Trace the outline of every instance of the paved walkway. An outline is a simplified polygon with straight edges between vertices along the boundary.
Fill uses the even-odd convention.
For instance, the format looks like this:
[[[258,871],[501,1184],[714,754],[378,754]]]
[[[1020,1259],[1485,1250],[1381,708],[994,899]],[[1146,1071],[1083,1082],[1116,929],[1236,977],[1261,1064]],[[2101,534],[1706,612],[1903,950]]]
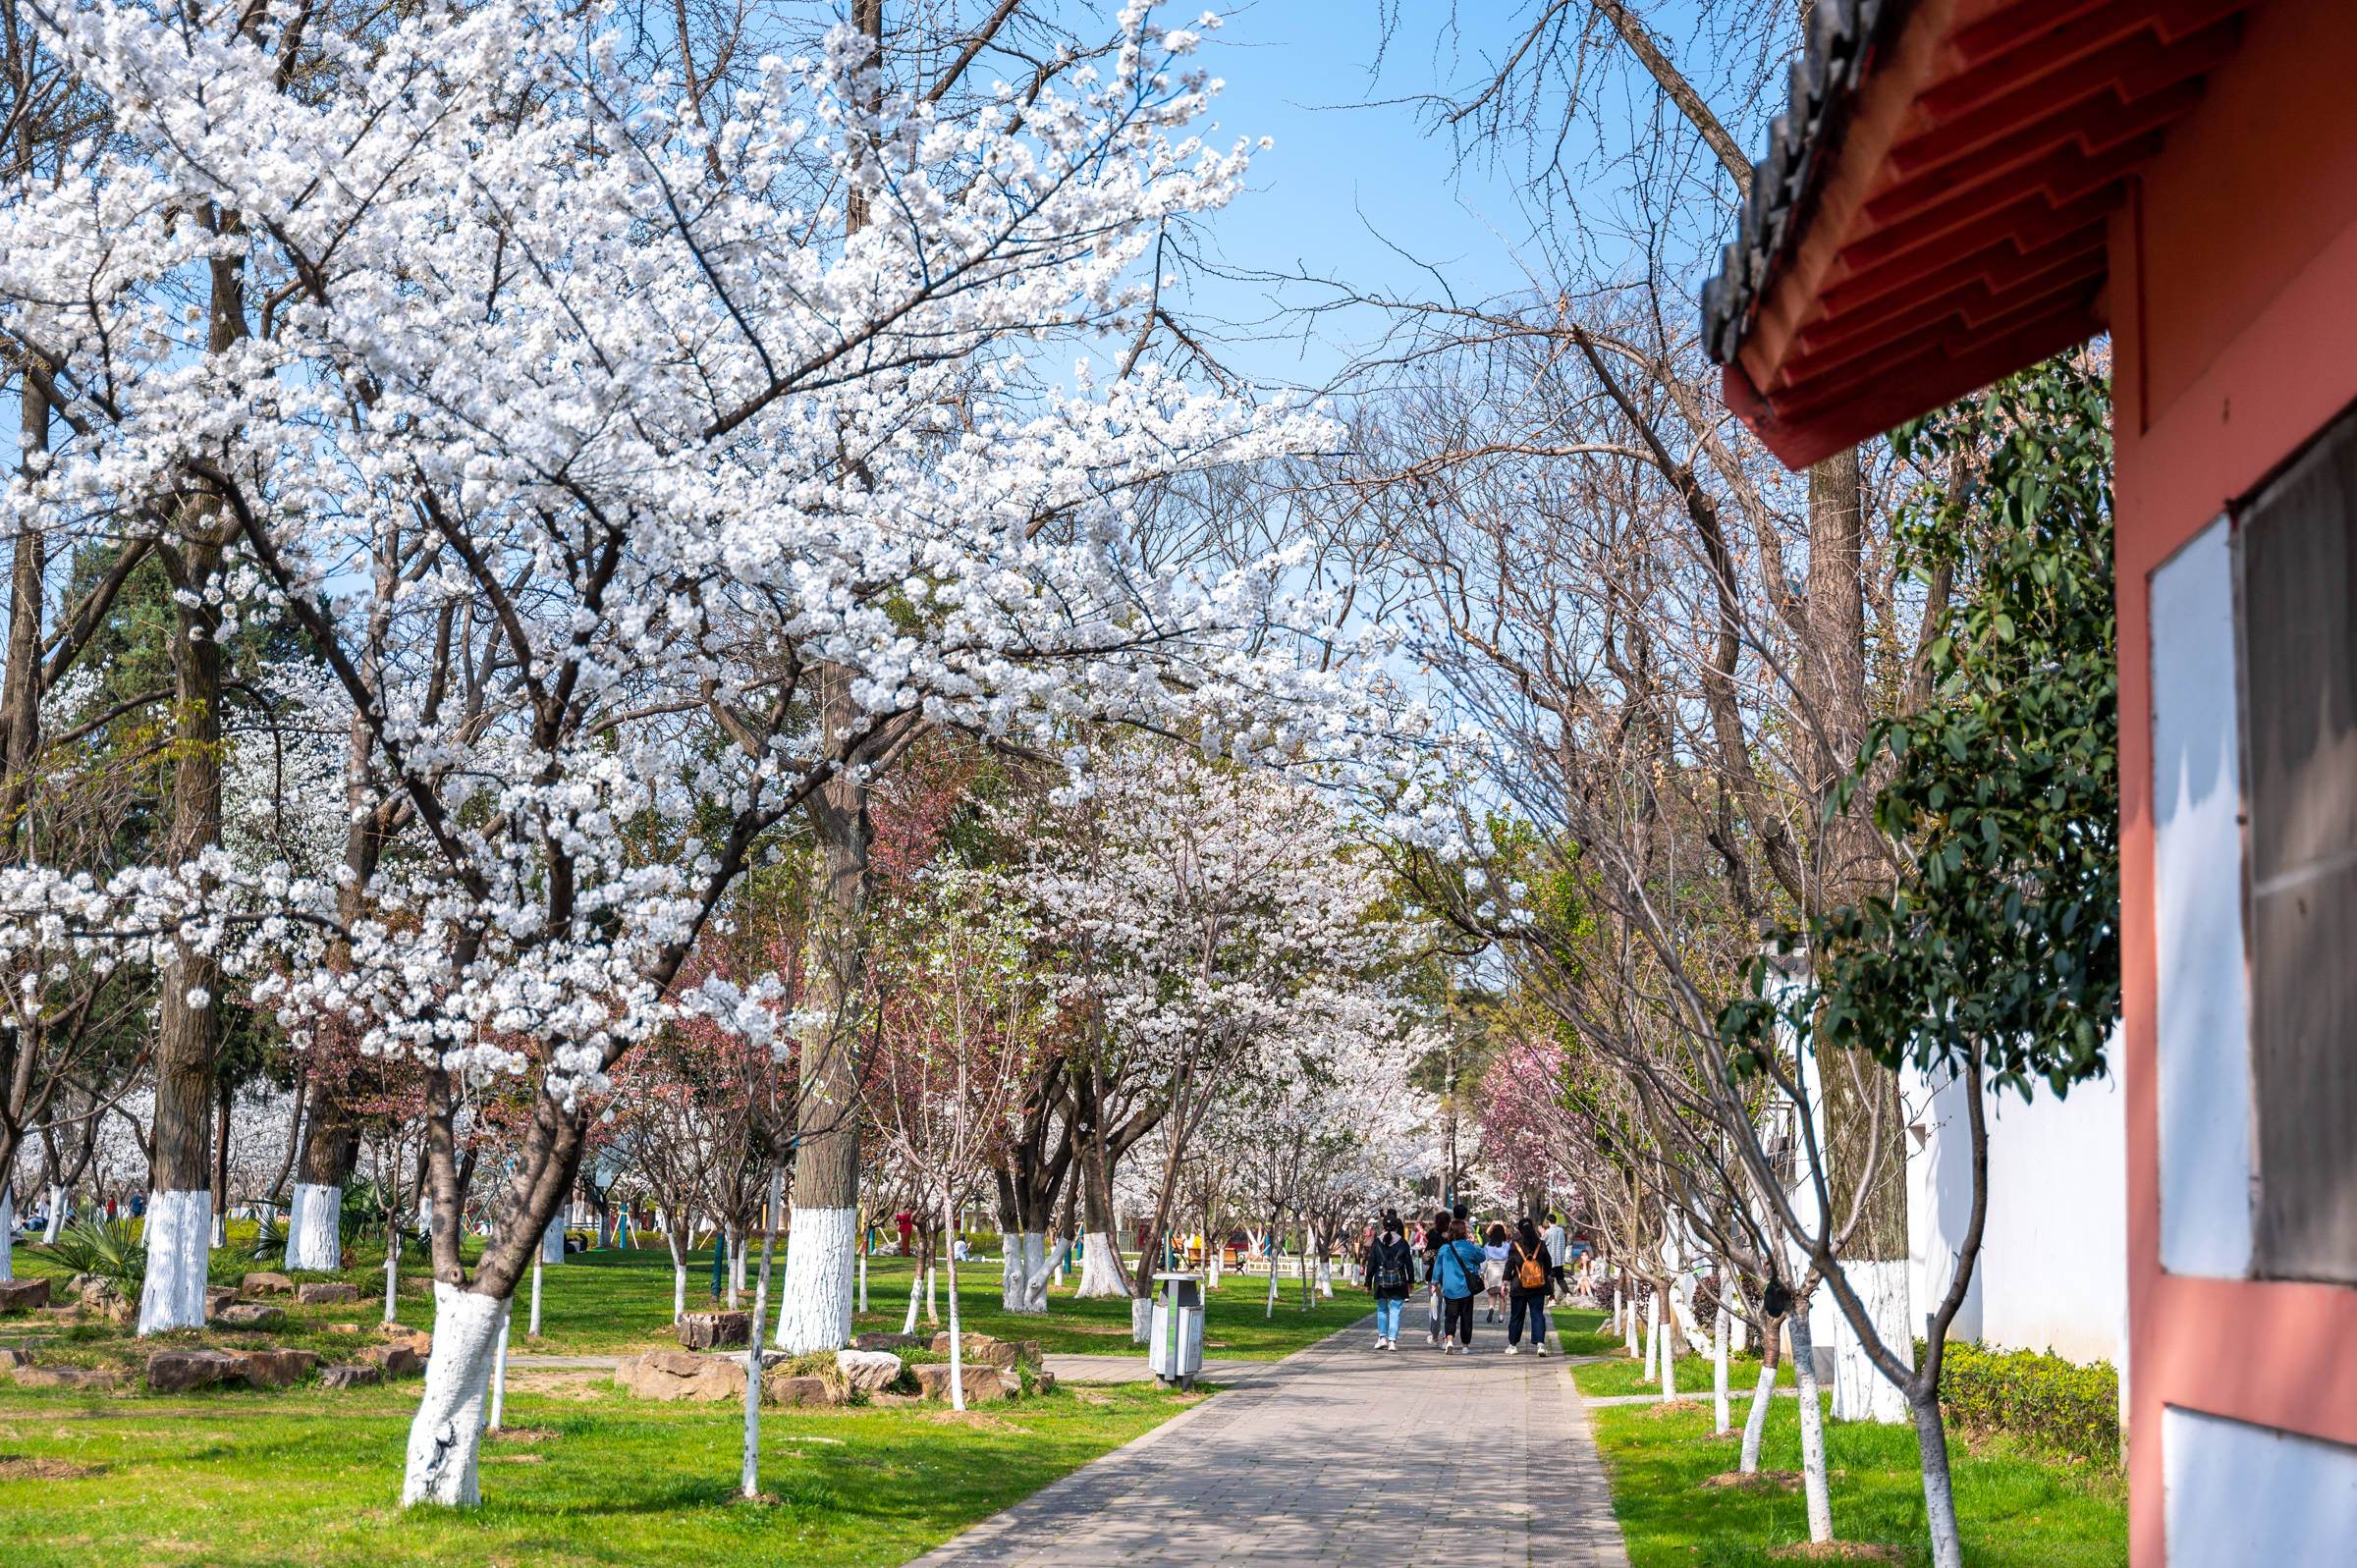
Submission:
[[[1234,1385],[917,1559],[912,1568],[1087,1568],[1118,1564],[1298,1563],[1576,1568],[1626,1568],[1625,1552],[1583,1409],[1562,1358],[1504,1357],[1498,1327],[1476,1328],[1475,1356],[1444,1358],[1428,1348],[1415,1311],[1398,1354],[1371,1352],[1371,1318]]]

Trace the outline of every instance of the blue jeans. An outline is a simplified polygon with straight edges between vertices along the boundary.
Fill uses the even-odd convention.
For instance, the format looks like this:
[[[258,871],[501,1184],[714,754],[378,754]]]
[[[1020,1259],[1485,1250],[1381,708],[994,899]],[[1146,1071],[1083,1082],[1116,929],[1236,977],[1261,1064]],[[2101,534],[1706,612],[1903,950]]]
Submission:
[[[1544,1292],[1536,1292],[1526,1297],[1509,1298],[1508,1332],[1509,1344],[1519,1344],[1525,1316],[1529,1321],[1531,1340],[1535,1348],[1544,1344],[1546,1332],[1545,1314],[1546,1297]]]
[[[1375,1303],[1378,1337],[1386,1339],[1397,1338],[1404,1301],[1399,1298],[1379,1297]]]

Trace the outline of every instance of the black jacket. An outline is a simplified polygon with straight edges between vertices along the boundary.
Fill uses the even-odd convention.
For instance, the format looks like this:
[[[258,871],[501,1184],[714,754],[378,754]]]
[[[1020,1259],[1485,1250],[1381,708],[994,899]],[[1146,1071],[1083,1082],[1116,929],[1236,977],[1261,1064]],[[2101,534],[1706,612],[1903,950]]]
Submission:
[[[1416,1272],[1413,1261],[1413,1251],[1402,1236],[1387,1233],[1380,1236],[1368,1247],[1364,1262],[1370,1293],[1378,1299],[1405,1299],[1413,1293]],[[1396,1284],[1385,1286],[1376,1284],[1378,1272],[1388,1263],[1398,1276]]]
[[[1518,1237],[1511,1240],[1506,1266],[1506,1279],[1512,1299],[1518,1301],[1545,1294],[1553,1284],[1560,1280],[1562,1271],[1541,1240],[1535,1256],[1546,1276],[1543,1283],[1534,1287],[1526,1287],[1519,1281],[1524,1255],[1521,1241]]]

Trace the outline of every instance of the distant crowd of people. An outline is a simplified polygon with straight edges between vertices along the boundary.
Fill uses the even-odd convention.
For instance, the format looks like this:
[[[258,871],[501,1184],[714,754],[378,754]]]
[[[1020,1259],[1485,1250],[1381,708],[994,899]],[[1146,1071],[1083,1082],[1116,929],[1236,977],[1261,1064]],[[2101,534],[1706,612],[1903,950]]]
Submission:
[[[1420,1223],[1411,1237],[1397,1211],[1387,1209],[1362,1260],[1366,1283],[1376,1302],[1376,1347],[1397,1353],[1402,1313],[1409,1298],[1420,1291],[1426,1295],[1429,1344],[1444,1354],[1471,1354],[1475,1304],[1487,1298],[1487,1322],[1507,1322],[1506,1355],[1518,1354],[1526,1325],[1535,1355],[1549,1355],[1546,1308],[1552,1298],[1566,1291],[1566,1239],[1559,1216],[1551,1213],[1544,1232],[1527,1215],[1512,1226],[1493,1221],[1477,1237],[1466,1207],[1462,1203]]]

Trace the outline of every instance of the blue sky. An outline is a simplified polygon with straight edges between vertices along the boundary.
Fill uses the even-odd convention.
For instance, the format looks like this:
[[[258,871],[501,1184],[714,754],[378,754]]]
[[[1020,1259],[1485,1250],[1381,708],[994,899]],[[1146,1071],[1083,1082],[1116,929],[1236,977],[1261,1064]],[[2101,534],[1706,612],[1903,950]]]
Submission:
[[[1515,242],[1528,231],[1513,183],[1480,166],[1459,171],[1446,135],[1429,135],[1406,98],[1435,86],[1435,6],[1404,17],[1376,77],[1369,72],[1383,44],[1375,0],[1268,0],[1233,14],[1207,42],[1201,59],[1228,85],[1214,105],[1221,142],[1235,135],[1274,136],[1276,146],[1255,156],[1250,190],[1212,222],[1218,257],[1230,267],[1344,276],[1360,287],[1432,294],[1437,287],[1423,265],[1439,268],[1457,291],[1483,297],[1513,289],[1524,276]],[[1374,327],[1369,316],[1328,321],[1307,344],[1229,340],[1229,360],[1257,381],[1322,383],[1344,358],[1343,341]],[[1261,286],[1211,280],[1196,293],[1194,308],[1240,321],[1268,310]]]

